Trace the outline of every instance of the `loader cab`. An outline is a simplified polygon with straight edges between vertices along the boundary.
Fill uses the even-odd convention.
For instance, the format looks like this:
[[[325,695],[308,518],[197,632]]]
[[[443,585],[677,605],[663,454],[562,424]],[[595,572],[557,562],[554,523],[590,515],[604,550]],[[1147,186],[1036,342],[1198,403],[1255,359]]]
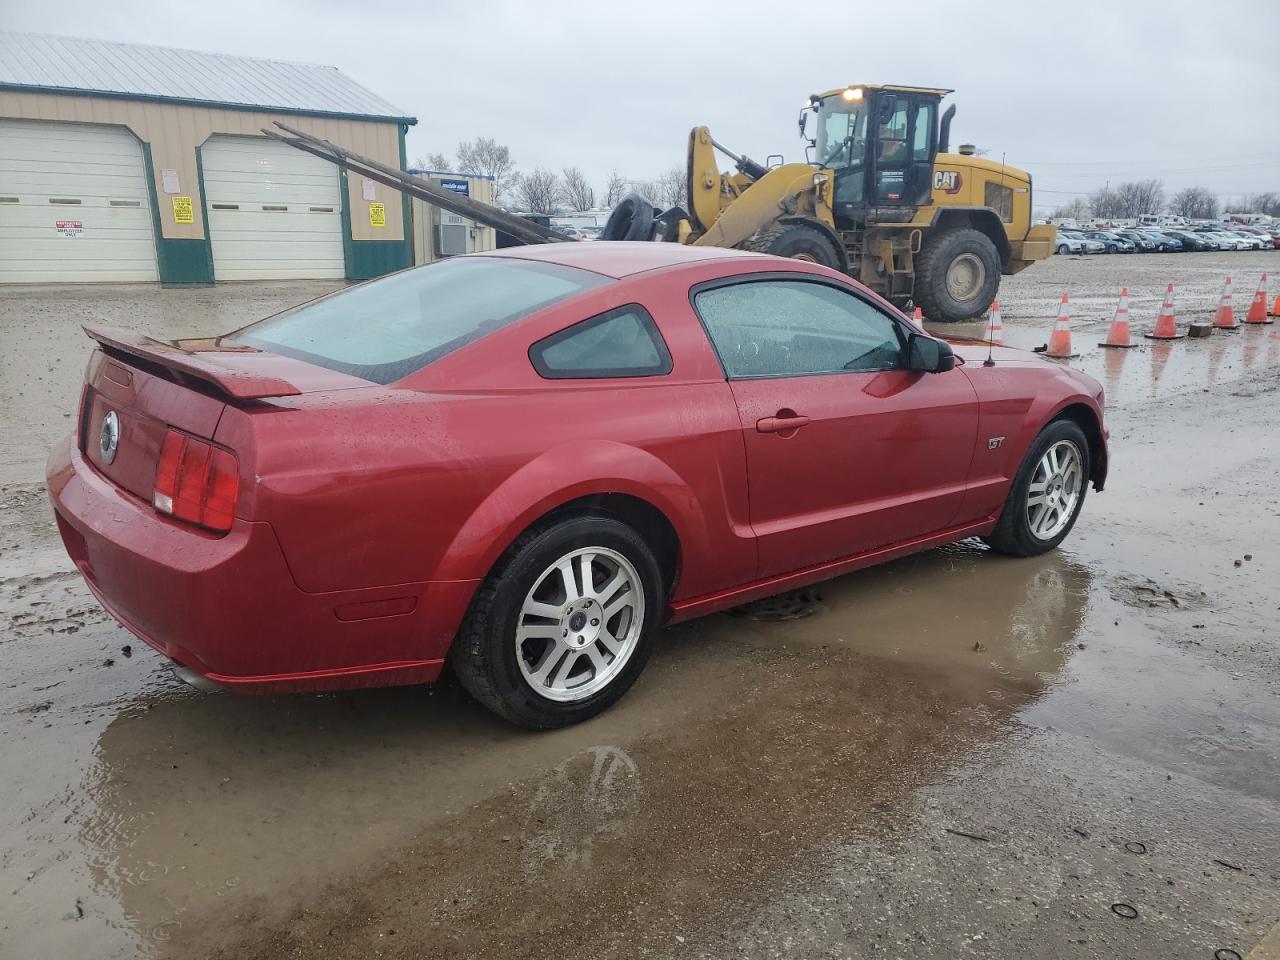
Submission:
[[[868,208],[902,208],[907,220],[915,207],[930,202],[934,160],[938,151],[939,101],[949,91],[925,88],[860,86],[856,85],[812,97],[810,103],[817,120],[813,138],[814,162],[835,175],[834,212],[837,229],[851,230],[866,221]]]

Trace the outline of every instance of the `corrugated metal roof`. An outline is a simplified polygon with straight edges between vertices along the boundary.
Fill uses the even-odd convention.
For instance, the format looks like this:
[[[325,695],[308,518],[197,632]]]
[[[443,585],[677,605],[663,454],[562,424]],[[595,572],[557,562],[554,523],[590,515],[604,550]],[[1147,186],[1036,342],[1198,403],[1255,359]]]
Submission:
[[[110,41],[0,31],[0,87],[15,87],[120,96],[320,114],[385,118],[415,123],[415,119],[331,66],[262,59]]]

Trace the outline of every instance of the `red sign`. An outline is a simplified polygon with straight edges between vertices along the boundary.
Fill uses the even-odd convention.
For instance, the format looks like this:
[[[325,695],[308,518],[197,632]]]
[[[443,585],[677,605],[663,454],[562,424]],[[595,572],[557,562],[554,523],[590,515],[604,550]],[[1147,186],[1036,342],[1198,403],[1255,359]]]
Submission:
[[[81,221],[73,220],[57,220],[55,223],[55,228],[57,232],[66,237],[73,237],[80,236],[83,231],[83,225]]]

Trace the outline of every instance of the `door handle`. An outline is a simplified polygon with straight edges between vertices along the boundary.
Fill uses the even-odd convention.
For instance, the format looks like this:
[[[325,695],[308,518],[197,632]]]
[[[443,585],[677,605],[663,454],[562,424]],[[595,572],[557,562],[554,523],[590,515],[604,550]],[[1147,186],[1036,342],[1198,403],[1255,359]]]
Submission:
[[[793,431],[811,422],[808,417],[799,415],[792,415],[788,416],[778,416],[768,417],[758,420],[756,424],[757,431],[761,433],[783,433]]]

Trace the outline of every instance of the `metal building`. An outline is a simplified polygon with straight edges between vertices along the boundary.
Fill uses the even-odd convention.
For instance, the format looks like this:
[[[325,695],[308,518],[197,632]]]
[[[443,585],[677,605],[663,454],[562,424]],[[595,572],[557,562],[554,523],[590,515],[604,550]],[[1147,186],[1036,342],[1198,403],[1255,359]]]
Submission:
[[[412,198],[412,230],[415,264],[425,264],[445,257],[496,249],[496,230],[445,210],[418,198]],[[409,172],[426,179],[435,185],[490,205],[494,204],[494,180],[489,176],[411,168]]]
[[[74,38],[0,32],[0,283],[143,281],[190,283],[253,279],[368,278],[413,264],[409,198],[260,134],[278,119],[387,164],[405,169],[405,133],[417,121],[332,67]]]

